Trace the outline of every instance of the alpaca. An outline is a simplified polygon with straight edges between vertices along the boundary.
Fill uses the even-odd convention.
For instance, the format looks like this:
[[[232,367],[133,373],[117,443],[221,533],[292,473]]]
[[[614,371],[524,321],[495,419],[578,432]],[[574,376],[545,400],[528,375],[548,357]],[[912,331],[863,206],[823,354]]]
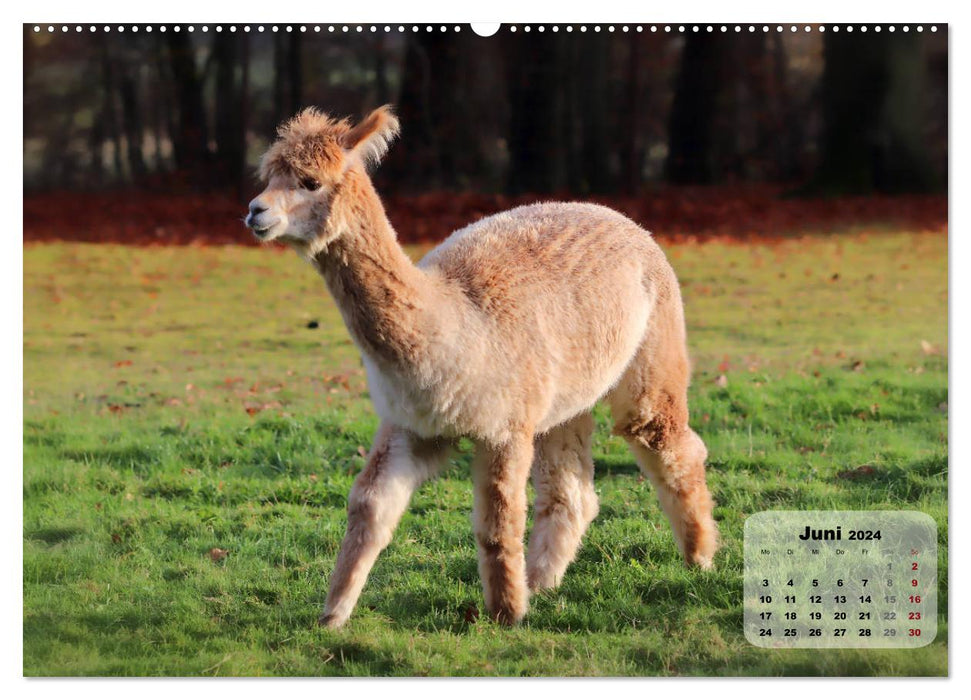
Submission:
[[[710,569],[718,537],[705,475],[706,446],[688,424],[687,388],[690,377],[682,303],[676,275],[649,233],[619,213],[602,206],[579,203],[544,203],[520,207],[482,219],[456,232],[414,265],[402,250],[366,169],[384,156],[400,125],[387,105],[354,125],[308,108],[281,126],[259,169],[267,188],[250,203],[246,224],[261,241],[282,240],[313,265],[322,276],[362,357],[372,398],[381,422],[365,465],[349,493],[346,534],[338,554],[320,624],[340,628],[350,616],[376,558],[388,544],[415,488],[443,469],[458,438],[469,437],[475,446],[473,521],[486,609],[499,623],[516,624],[527,613],[529,593],[558,586],[598,508],[591,449],[593,404],[603,398],[611,408],[615,432],[626,439],[641,470],[654,486],[686,564]],[[535,484],[535,525],[524,553],[528,477]]]

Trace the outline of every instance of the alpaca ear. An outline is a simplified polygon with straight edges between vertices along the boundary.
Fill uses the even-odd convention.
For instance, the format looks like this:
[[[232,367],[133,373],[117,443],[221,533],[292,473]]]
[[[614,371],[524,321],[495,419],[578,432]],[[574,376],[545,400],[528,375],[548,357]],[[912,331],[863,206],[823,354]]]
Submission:
[[[384,105],[371,112],[367,117],[344,134],[341,138],[341,145],[349,152],[357,156],[366,164],[377,164],[387,152],[390,144],[399,132],[399,121],[392,111],[390,105]]]

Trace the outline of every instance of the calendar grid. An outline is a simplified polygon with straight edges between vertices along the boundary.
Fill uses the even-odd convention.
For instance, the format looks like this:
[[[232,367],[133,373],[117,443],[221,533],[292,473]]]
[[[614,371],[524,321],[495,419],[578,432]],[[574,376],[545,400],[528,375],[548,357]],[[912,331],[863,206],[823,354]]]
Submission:
[[[937,634],[937,557],[936,524],[927,514],[911,511],[769,511],[750,515],[745,526],[744,624],[746,637],[752,644],[767,648],[916,648],[930,643]]]

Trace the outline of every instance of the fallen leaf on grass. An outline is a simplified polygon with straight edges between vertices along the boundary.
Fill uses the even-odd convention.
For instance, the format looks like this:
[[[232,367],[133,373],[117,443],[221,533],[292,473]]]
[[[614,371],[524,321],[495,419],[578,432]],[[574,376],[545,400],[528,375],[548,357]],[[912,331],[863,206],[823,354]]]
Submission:
[[[940,353],[940,349],[925,340],[921,340],[920,343],[923,354],[930,356],[933,355],[937,355]]]
[[[268,410],[282,407],[282,403],[278,401],[271,401],[271,402],[260,404],[248,404],[244,407],[246,411],[251,417],[264,410]]]
[[[325,383],[332,384],[338,384],[346,390],[350,391],[349,374],[345,373],[331,376],[329,375],[323,375],[322,379]],[[332,389],[332,392],[337,390]]]
[[[837,474],[837,478],[849,480],[857,480],[869,477],[873,475],[877,472],[877,469],[871,465],[865,464],[852,469],[840,472]]]
[[[129,366],[133,365],[133,360],[121,360],[123,361],[118,361],[114,363],[114,367],[117,368]]]

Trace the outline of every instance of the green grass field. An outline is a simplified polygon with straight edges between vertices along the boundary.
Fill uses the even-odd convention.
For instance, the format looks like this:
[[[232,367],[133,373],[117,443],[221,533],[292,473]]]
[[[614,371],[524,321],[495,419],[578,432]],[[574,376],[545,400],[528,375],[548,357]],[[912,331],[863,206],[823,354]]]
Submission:
[[[943,675],[947,673],[947,371],[947,239],[943,235],[849,231],[842,236],[810,237],[770,245],[665,245],[683,285],[695,373],[691,393],[692,423],[710,448],[709,476],[724,544],[712,573],[685,570],[653,493],[600,408],[595,454],[601,510],[560,590],[534,598],[524,625],[508,630],[477,616],[482,604],[470,518],[471,494],[467,448],[444,476],[419,490],[389,549],[379,558],[351,623],[339,632],[314,626],[344,527],[346,495],[376,427],[359,360],[319,277],[291,254],[247,248],[137,248],[66,244],[32,245],[24,249],[24,673],[28,675]],[[917,509],[934,516],[939,528],[940,622],[936,641],[917,650],[763,650],[747,644],[742,631],[743,522],[749,514],[768,509]]]

